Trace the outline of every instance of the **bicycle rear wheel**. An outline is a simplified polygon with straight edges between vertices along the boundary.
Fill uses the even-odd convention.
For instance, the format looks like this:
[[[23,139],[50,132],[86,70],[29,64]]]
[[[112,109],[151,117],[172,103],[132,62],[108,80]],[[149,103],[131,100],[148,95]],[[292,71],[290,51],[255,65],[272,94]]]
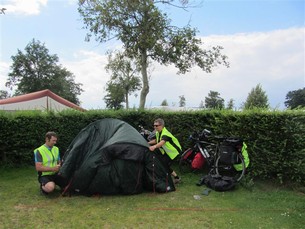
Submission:
[[[193,171],[192,166],[192,160],[194,159],[195,153],[193,150],[194,149],[188,148],[190,149],[185,150],[181,157],[179,161],[179,169],[181,173],[189,173]]]
[[[237,154],[239,163],[240,161],[241,169],[237,171],[234,167],[233,163],[232,165],[224,163],[220,160],[220,156],[216,159],[215,164],[215,170],[216,174],[223,176],[225,176],[234,177],[237,181],[238,182],[242,179],[245,174],[246,170],[246,168],[244,160],[242,154]]]

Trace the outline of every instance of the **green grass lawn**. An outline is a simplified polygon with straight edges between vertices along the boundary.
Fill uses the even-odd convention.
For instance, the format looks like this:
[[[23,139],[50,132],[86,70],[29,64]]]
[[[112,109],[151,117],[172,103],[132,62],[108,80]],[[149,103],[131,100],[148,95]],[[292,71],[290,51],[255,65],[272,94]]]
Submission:
[[[36,174],[33,166],[28,168],[6,169],[0,169],[0,228],[225,228],[238,228],[242,229],[255,228],[277,229],[282,228],[305,228],[305,197],[304,193],[262,182],[256,182],[251,190],[239,185],[234,191],[222,192],[211,191],[208,196],[202,194],[206,186],[195,186],[196,182],[200,179],[201,174],[189,174],[182,176],[183,182],[177,186],[177,191],[165,194],[153,193],[143,193],[138,195],[122,196],[111,196],[89,197],[82,196],[62,197],[57,192],[47,197],[40,195]],[[193,195],[198,195],[201,199],[195,199]]]

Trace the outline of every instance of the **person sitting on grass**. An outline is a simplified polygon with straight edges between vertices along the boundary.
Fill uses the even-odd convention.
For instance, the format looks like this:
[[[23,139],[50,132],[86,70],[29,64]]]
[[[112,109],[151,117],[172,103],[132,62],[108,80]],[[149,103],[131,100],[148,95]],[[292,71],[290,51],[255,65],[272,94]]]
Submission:
[[[58,172],[61,166],[60,159],[59,149],[55,145],[57,142],[57,134],[51,131],[46,133],[45,138],[45,143],[38,148],[34,150],[35,166],[36,170],[38,173],[38,180],[40,184],[40,190],[42,194],[46,195],[54,191],[56,186],[62,184],[61,176],[58,176]]]

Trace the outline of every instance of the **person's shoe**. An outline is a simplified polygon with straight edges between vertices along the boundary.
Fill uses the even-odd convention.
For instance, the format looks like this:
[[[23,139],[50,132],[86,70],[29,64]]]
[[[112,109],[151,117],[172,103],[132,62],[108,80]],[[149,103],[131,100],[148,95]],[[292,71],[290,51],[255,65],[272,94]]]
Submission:
[[[181,178],[174,178],[174,184],[179,184],[181,182]]]

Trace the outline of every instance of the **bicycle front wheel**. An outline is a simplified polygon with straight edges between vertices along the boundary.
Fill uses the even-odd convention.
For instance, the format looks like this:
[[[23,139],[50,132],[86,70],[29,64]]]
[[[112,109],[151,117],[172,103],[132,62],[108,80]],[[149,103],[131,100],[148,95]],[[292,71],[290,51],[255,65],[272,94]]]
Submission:
[[[245,174],[246,170],[246,168],[244,160],[242,154],[238,154],[238,160],[240,165],[237,171],[233,164],[228,164],[224,163],[220,160],[220,156],[216,159],[215,164],[215,168],[216,174],[223,176],[234,177],[238,183],[241,180]]]

